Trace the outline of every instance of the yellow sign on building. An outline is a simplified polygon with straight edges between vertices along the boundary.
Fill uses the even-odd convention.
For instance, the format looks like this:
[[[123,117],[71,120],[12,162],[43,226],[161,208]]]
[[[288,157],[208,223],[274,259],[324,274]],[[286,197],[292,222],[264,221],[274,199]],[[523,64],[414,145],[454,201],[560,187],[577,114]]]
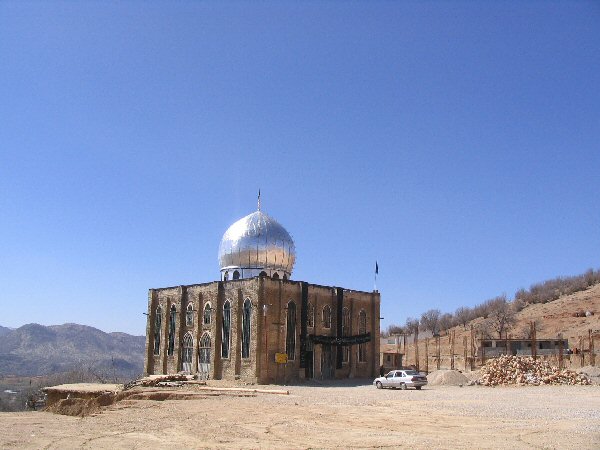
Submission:
[[[288,357],[286,353],[275,353],[275,362],[279,364],[284,364],[288,362]]]

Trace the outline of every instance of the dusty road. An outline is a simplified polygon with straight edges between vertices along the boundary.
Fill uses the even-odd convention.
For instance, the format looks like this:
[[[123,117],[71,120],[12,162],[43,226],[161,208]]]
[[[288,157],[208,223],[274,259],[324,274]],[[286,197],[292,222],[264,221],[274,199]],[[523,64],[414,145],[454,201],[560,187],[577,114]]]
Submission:
[[[255,397],[222,396],[176,401],[125,400],[109,407],[101,414],[80,418],[42,412],[20,413],[0,413],[0,448],[66,449],[71,448],[150,449],[155,448],[395,448],[557,448],[600,449],[600,386],[563,386],[488,388],[479,386],[465,387],[431,387],[418,391],[377,390],[369,385],[336,385],[290,386],[290,396],[260,394]]]

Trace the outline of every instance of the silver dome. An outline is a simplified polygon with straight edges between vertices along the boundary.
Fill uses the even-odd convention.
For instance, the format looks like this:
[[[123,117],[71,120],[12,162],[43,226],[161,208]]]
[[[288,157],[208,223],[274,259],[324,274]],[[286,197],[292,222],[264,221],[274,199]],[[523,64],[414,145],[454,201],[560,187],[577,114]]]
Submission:
[[[269,276],[273,276],[289,278],[295,262],[295,246],[293,240],[285,228],[272,218],[259,210],[242,218],[230,226],[224,234],[220,244],[218,257],[223,280],[228,278],[228,273],[232,273],[238,269],[239,278],[247,278],[259,275],[263,271]]]

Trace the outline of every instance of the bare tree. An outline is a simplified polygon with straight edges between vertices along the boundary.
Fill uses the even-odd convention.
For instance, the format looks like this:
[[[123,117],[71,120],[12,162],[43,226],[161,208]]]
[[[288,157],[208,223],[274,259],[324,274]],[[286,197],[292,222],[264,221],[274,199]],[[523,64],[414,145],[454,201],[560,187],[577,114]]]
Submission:
[[[450,313],[444,313],[440,316],[439,321],[439,330],[442,331],[446,331],[453,327],[455,325],[455,321],[454,316]]]
[[[515,312],[511,303],[507,299],[505,294],[494,298],[486,302],[489,306],[490,310],[488,320],[487,318],[487,323],[491,329],[497,333],[500,340],[505,332],[506,333],[509,329],[513,327],[516,321]]]
[[[527,339],[531,339],[532,337],[532,329],[530,323],[527,323],[527,324],[523,326],[518,330],[517,334],[522,338]],[[539,320],[537,320],[537,319],[533,321],[535,325],[535,328],[536,332],[537,332],[541,331],[543,327],[543,323]]]
[[[406,318],[405,328],[406,332],[412,334],[419,331],[419,320],[411,317]]]
[[[389,325],[386,332],[387,336],[398,335],[405,334],[405,330],[402,326],[394,324],[390,324],[392,325]]]
[[[431,331],[434,335],[438,334],[440,330],[440,325],[439,320],[440,322],[441,311],[438,309],[432,309],[423,313],[421,317],[420,324],[422,330],[427,330]]]
[[[454,315],[456,322],[461,325],[466,329],[466,326],[469,321],[472,320],[472,310],[468,307],[459,307],[456,311]]]

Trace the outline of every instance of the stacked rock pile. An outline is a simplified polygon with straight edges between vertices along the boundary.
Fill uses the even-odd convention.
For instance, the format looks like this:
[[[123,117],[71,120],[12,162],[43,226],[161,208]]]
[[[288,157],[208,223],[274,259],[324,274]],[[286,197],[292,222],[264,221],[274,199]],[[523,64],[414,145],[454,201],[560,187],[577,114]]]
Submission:
[[[503,355],[497,358],[488,360],[480,372],[481,376],[478,383],[487,386],[507,385],[511,384],[528,385],[555,384],[578,385],[587,385],[591,384],[589,378],[584,374],[579,373],[566,369],[560,369],[550,365],[547,361],[535,360],[531,357],[524,357],[507,355]]]

